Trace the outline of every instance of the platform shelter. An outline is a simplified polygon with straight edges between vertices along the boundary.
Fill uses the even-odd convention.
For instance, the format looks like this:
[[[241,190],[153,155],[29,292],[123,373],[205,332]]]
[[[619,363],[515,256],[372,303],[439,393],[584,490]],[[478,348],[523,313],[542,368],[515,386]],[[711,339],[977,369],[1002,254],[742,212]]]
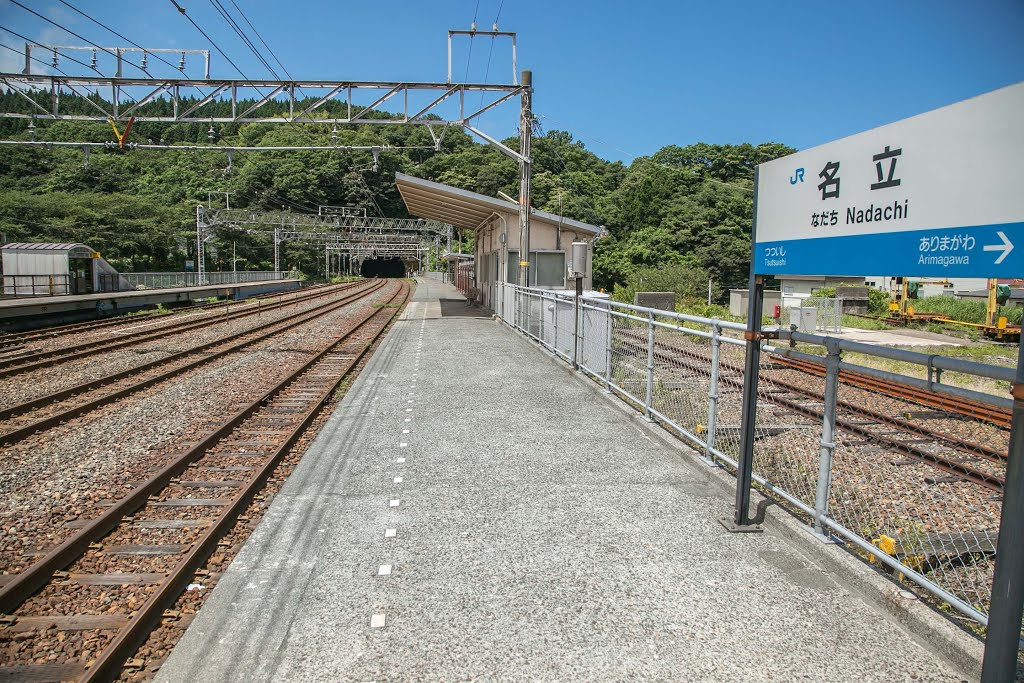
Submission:
[[[496,282],[518,282],[520,229],[519,224],[519,205],[513,202],[402,174],[396,172],[396,184],[411,215],[450,224],[466,233],[475,235],[473,285],[477,301],[492,308]],[[573,286],[567,279],[568,254],[574,241],[587,242],[587,268],[583,289],[591,290],[593,243],[601,232],[600,227],[555,214],[530,208],[530,286],[546,289],[562,290]]]

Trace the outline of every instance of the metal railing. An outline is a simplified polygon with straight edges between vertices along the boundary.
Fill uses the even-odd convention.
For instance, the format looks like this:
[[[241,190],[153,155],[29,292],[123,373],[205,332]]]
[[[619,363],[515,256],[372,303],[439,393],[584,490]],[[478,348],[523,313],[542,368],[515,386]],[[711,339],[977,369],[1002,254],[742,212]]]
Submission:
[[[203,282],[198,282],[198,274],[194,272],[169,272],[121,273],[117,275],[105,275],[101,276],[104,291],[117,291],[118,278],[123,278],[134,290],[191,287],[205,285],[221,285],[267,281],[287,278],[288,272],[261,271],[214,272],[203,272]],[[112,284],[109,289],[107,283]]]
[[[5,275],[1,276],[3,282],[2,292],[4,296],[13,297],[25,297],[67,295],[73,293],[71,279],[69,274],[19,275]]]
[[[1014,380],[1011,369],[783,330],[779,336],[805,346],[812,354],[781,346],[763,345],[759,375],[753,478],[759,488],[805,521],[810,531],[841,539],[864,558],[885,567],[895,578],[912,580],[957,612],[986,625],[1002,496],[971,482],[936,469],[923,460],[885,449],[869,436],[850,431],[849,412],[875,401],[897,411],[891,399],[838,380],[841,370],[1005,409],[1012,407],[1010,399],[942,382],[942,371],[1006,382]],[[493,309],[503,321],[549,350],[699,449],[708,463],[735,470],[739,456],[745,325],[584,297],[577,306],[573,297],[496,282]],[[847,362],[840,355],[845,351],[927,367],[927,381]],[[814,363],[818,374],[797,373],[787,361]],[[991,446],[1008,436],[990,425],[978,426],[992,433]],[[837,408],[844,412],[837,430]]]

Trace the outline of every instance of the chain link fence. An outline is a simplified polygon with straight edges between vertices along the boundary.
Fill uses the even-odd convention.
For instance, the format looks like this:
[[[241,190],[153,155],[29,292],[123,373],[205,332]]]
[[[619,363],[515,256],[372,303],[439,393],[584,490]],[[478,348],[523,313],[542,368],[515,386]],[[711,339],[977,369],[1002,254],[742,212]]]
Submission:
[[[1012,382],[1013,370],[783,330],[791,346],[763,344],[759,370],[753,465],[755,485],[806,522],[812,531],[840,539],[865,560],[879,565],[896,580],[916,583],[934,596],[943,610],[981,624],[987,624],[1009,430],[915,402],[914,391],[1010,410],[1009,399],[938,382],[938,369]],[[739,459],[745,358],[744,325],[584,297],[577,303],[574,297],[497,282],[494,311],[502,319],[699,449],[706,461],[735,471]],[[928,366],[929,381],[845,363],[840,354],[845,350]],[[857,376],[875,380],[875,387],[852,381]]]

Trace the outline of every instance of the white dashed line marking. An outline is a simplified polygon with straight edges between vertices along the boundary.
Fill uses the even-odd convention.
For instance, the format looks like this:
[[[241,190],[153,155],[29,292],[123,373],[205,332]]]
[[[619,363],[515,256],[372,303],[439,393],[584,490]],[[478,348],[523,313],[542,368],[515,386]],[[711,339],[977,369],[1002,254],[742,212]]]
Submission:
[[[380,565],[378,572],[378,576],[387,576],[391,575],[392,571],[392,565]]]
[[[400,445],[401,449],[402,448],[408,447],[408,443],[406,442],[401,442]]]
[[[399,507],[400,503],[400,499],[394,499],[390,500],[390,507]]]
[[[411,418],[405,418],[405,422],[411,422]]]
[[[372,614],[370,622],[370,628],[382,628],[385,626],[386,618],[384,614]]]
[[[411,430],[406,429],[402,430],[402,432],[403,434],[407,434],[411,432],[409,431]]]
[[[406,461],[407,460],[403,457],[400,457],[395,461],[399,464],[404,464]]]
[[[394,477],[394,483],[398,484],[403,482],[403,478],[400,476],[396,476],[398,477]]]
[[[392,538],[396,537],[398,531],[394,528],[389,528],[385,530],[385,538]]]
[[[407,408],[406,407],[405,412],[411,412],[414,410],[411,408]]]

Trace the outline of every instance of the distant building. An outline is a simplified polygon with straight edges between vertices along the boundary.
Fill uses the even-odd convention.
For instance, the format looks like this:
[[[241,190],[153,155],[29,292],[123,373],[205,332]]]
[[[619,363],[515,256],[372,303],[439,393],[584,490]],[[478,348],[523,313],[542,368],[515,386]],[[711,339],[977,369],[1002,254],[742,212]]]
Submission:
[[[826,288],[836,288],[846,286],[865,286],[865,276],[811,276],[807,275],[793,276],[787,275],[777,277],[780,283],[781,301],[783,307],[799,307],[805,299],[817,296],[820,290]]]
[[[980,290],[987,288],[987,280],[983,278],[951,278],[944,280],[936,278],[921,278],[910,277],[906,279],[922,283],[918,294],[920,298],[945,295],[954,296],[961,292]],[[866,286],[886,292],[891,292],[895,278],[891,276],[867,276],[864,283]]]

